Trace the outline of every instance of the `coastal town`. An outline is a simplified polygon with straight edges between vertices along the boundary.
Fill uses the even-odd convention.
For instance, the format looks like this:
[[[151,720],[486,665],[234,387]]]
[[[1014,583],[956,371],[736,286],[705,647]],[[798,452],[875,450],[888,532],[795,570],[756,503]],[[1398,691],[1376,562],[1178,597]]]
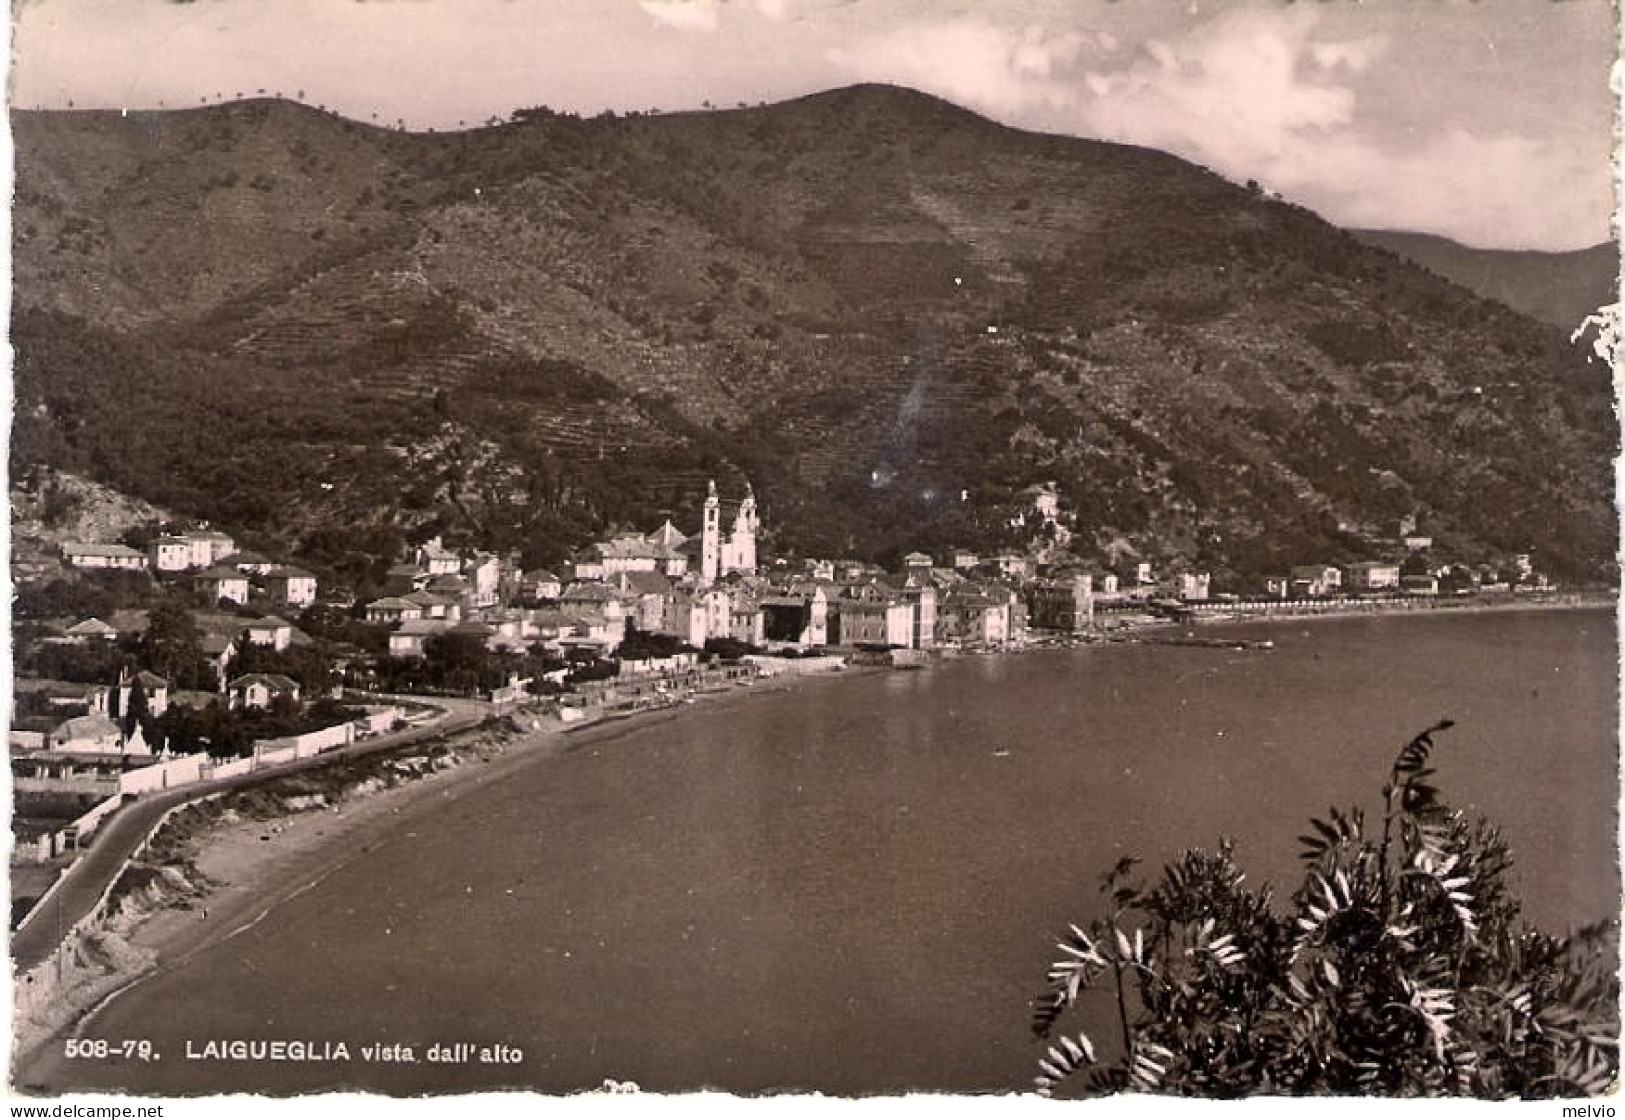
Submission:
[[[404,4],[264,5],[35,0],[14,5],[9,463],[10,1091],[26,1114],[149,1118],[198,1100],[339,1111],[362,1095],[437,1110],[666,1102],[971,1099],[1480,1099],[1610,1117],[1620,1071],[1620,316],[1614,4],[1177,4],[642,0],[635,4]]]
[[[231,532],[207,525],[154,527],[143,548],[112,541],[64,541],[56,571],[22,573],[10,756],[16,797],[14,862],[54,865],[88,843],[99,823],[131,798],[277,767],[403,727],[414,711],[395,697],[453,696],[529,708],[568,724],[677,700],[712,679],[870,666],[915,667],[934,657],[1146,635],[1158,624],[1291,611],[1417,606],[1551,591],[1526,554],[1497,565],[1442,561],[1411,519],[1398,526],[1391,560],[1304,564],[1260,581],[1264,594],[1227,592],[1201,571],[1160,572],[1135,556],[1094,563],[1077,556],[1053,485],[1029,490],[1035,547],[983,557],[961,548],[936,556],[910,551],[895,569],[844,558],[788,561],[759,554],[761,515],[749,484],[726,497],[711,483],[697,525],[613,533],[576,552],[564,570],[521,569],[516,558],[425,539],[388,571],[383,593],[364,600],[300,567],[240,546]],[[99,612],[68,613],[72,602]]]

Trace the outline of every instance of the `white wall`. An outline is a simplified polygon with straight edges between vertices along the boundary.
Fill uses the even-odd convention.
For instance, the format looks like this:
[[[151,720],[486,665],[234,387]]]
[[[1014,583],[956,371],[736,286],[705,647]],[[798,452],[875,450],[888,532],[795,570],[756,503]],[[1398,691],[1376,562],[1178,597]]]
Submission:
[[[212,780],[231,777],[252,772],[255,767],[256,760],[253,756],[235,760],[229,763],[217,764],[212,767],[209,776]]]
[[[119,784],[121,794],[138,794],[157,790],[173,788],[202,780],[208,767],[210,757],[205,753],[200,752],[194,754],[147,766],[121,774]]]

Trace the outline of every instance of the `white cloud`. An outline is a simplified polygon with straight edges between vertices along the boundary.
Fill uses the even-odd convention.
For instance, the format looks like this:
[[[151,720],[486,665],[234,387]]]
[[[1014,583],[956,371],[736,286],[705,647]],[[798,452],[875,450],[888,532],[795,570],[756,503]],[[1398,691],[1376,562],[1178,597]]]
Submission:
[[[1133,63],[1119,69],[1097,68],[1084,78],[1088,96],[1073,127],[1105,138],[1158,147],[1198,161],[1237,180],[1254,178],[1341,224],[1436,231],[1480,245],[1573,244],[1574,231],[1592,228],[1595,213],[1608,211],[1608,183],[1581,156],[1572,136],[1545,135],[1538,138],[1448,130],[1398,151],[1395,140],[1361,117],[1354,79],[1382,61],[1389,44],[1382,36],[1340,41],[1316,39],[1317,14],[1300,8],[1237,11],[1176,38],[1148,42]]]
[[[1316,150],[1313,163],[1306,157],[1269,170],[1269,185],[1298,198],[1344,226],[1424,230],[1441,233],[1473,246],[1508,248],[1581,248],[1602,238],[1595,230],[1595,215],[1611,211],[1612,195],[1607,176],[1598,174],[1598,161],[1586,158],[1578,147],[1559,137],[1531,138],[1504,134],[1481,136],[1456,128],[1422,149],[1397,155],[1351,138]]]
[[[713,31],[717,28],[719,19],[718,4],[713,0],[640,0],[640,7],[659,24],[682,30]]]
[[[1341,224],[1428,230],[1480,245],[1575,246],[1610,208],[1610,185],[1580,127],[1551,123],[1537,136],[1457,113],[1458,125],[1425,132],[1395,126],[1379,92],[1405,61],[1399,41],[1306,4],[1232,7],[1204,23],[1164,24],[1136,39],[1068,26],[1059,8],[1048,25],[1003,26],[978,15],[891,27],[827,52],[830,62],[855,79],[895,82],[920,88],[1010,123],[1161,148],[1215,169],[1237,181],[1255,179]]]
[[[940,95],[972,109],[1007,118],[1033,109],[1056,110],[1075,106],[1079,97],[1076,66],[1085,53],[1105,50],[1098,36],[1037,26],[1009,28],[973,18],[949,23],[900,27],[828,53],[829,62],[858,79],[900,83]]]
[[[1141,55],[1123,69],[1096,69],[1087,84],[1094,95],[1082,112],[1087,129],[1105,137],[1190,152],[1233,166],[1247,166],[1275,159],[1306,131],[1321,137],[1352,122],[1354,91],[1326,80],[1306,79],[1300,64],[1314,20],[1313,12],[1290,8],[1282,11],[1246,10],[1199,27],[1179,40],[1148,40]]]

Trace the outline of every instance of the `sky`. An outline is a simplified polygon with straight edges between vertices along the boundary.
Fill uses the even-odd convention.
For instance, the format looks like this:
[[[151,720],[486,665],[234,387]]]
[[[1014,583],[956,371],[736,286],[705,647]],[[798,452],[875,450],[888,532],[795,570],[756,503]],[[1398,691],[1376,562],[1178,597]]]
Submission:
[[[13,0],[11,98],[20,108],[178,108],[278,91],[359,119],[445,130],[540,104],[587,115],[632,109],[691,110],[779,100],[862,81],[883,81],[927,91],[1015,127],[1160,147],[1240,181],[1251,179],[1343,226],[1422,230],[1481,247],[1571,249],[1606,241],[1612,230],[1615,95],[1609,83],[1620,40],[1609,0],[887,0]]]

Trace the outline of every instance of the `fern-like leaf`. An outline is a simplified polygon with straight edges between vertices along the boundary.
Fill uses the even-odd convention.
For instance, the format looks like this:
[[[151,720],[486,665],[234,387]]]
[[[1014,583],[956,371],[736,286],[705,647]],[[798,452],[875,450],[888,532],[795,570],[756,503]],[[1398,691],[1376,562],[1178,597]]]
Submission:
[[[1082,990],[1086,989],[1109,963],[1099,951],[1094,940],[1078,926],[1072,925],[1066,938],[1056,945],[1066,955],[1052,963],[1046,975],[1047,989],[1034,1003],[1032,1030],[1041,1038],[1046,1037],[1058,1017],[1076,1001]]]
[[[1038,1094],[1050,1097],[1054,1088],[1081,1069],[1096,1063],[1094,1046],[1085,1034],[1080,1034],[1074,1039],[1063,1036],[1050,1048],[1039,1062],[1040,1074],[1034,1079]]]
[[[1454,726],[1454,720],[1444,719],[1420,733],[1402,748],[1394,764],[1393,771],[1396,778],[1418,774],[1425,768],[1428,757],[1434,746],[1432,736],[1436,733]]]

